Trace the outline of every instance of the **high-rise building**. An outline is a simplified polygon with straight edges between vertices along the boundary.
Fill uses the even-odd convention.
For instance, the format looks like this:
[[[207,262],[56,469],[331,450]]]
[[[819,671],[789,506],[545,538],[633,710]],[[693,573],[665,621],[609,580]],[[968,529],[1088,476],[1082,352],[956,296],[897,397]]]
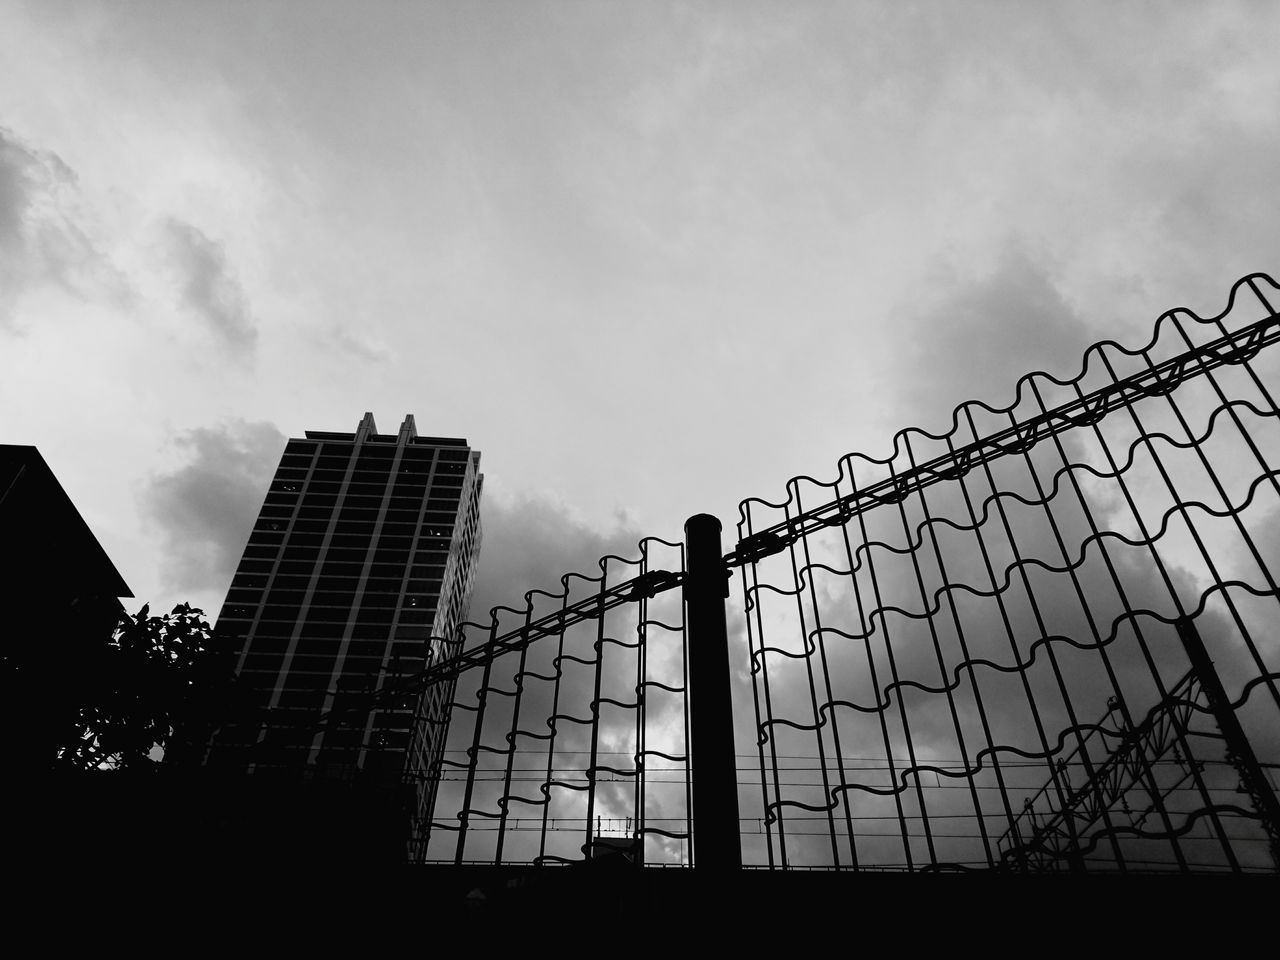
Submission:
[[[311,776],[409,782],[412,832],[417,837],[430,816],[447,720],[443,707],[452,691],[437,689],[368,710],[369,695],[452,653],[448,642],[467,613],[480,543],[480,455],[465,440],[418,436],[412,414],[406,417],[397,434],[378,434],[372,414],[366,414],[354,433],[309,432],[287,444],[217,622],[216,632],[234,652],[236,672],[262,708],[249,721],[227,725],[213,735],[207,765],[243,769],[253,773],[305,771]]]

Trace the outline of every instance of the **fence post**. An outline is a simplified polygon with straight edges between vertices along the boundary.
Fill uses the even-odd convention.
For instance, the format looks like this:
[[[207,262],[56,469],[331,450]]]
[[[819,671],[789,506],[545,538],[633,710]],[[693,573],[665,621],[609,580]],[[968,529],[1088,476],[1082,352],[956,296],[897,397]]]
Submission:
[[[685,521],[687,562],[684,586],[690,665],[689,690],[691,727],[690,761],[693,805],[693,863],[696,869],[740,870],[741,864],[738,802],[725,603],[728,593],[728,573],[721,550],[721,524],[715,516],[700,514]]]
[[[1280,805],[1254,753],[1200,635],[1189,617],[1176,621],[1177,631],[1200,683],[1226,745],[1226,755],[1236,769],[1242,787],[1250,797],[1270,842],[1270,850],[1276,869],[1280,871]]]

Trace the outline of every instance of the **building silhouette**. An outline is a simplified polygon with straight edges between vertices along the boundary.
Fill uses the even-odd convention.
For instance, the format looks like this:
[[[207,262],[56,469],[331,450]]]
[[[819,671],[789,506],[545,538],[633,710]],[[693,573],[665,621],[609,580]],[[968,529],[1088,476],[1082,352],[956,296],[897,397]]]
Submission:
[[[412,414],[406,417],[397,434],[380,434],[367,412],[354,433],[308,432],[288,442],[214,629],[257,709],[214,732],[205,760],[208,767],[296,783],[299,773],[310,781],[394,788],[411,839],[422,836],[431,814],[451,691],[438,689],[390,700],[384,693],[399,680],[448,655],[457,624],[466,617],[480,543],[480,455],[462,439],[418,436]]]
[[[10,755],[20,770],[46,769],[52,762],[67,718],[74,720],[81,705],[76,685],[67,681],[66,659],[107,641],[124,611],[118,598],[134,596],[37,449],[33,446],[0,445],[0,542],[3,546],[3,575],[0,586],[5,612],[3,667],[3,707],[11,737]]]

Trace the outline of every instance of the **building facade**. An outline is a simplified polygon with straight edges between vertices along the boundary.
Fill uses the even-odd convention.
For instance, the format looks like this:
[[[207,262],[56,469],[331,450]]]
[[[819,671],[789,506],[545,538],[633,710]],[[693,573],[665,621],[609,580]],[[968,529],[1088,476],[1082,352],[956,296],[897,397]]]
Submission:
[[[418,436],[412,414],[406,417],[397,434],[378,434],[372,414],[366,414],[354,433],[309,432],[288,442],[215,627],[258,711],[215,732],[205,761],[209,766],[376,782],[406,784],[412,837],[422,838],[433,806],[451,690],[437,688],[393,702],[383,699],[371,710],[372,695],[452,654],[458,623],[466,618],[480,544],[480,455],[465,440]]]

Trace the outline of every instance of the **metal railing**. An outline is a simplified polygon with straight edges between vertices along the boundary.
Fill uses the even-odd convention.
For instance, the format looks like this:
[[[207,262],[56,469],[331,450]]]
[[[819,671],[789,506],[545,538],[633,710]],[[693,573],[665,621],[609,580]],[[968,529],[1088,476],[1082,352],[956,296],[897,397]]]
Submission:
[[[1275,280],[1255,273],[1234,285],[1225,311],[1207,319],[1179,309],[1161,315],[1150,343],[1134,351],[1107,340],[1090,348],[1078,377],[1025,376],[1010,408],[964,403],[945,435],[903,430],[890,457],[843,456],[836,479],[792,478],[784,501],[743,500],[735,549],[722,556],[713,518],[692,518],[685,545],[648,537],[635,560],[606,556],[597,575],[564,575],[560,592],[529,591],[520,607],[495,607],[487,624],[467,623],[426,670],[388,684],[354,709],[447,690],[417,721],[434,739],[433,812],[417,825],[414,858],[422,861],[556,864],[603,857],[647,864],[846,870],[1270,870],[1280,862],[1280,816],[1270,775],[1280,754],[1280,637],[1274,632],[1280,535],[1280,414],[1270,385],[1279,367],[1265,350],[1280,339]],[[733,750],[734,727],[748,698],[754,707],[755,775]],[[744,646],[750,681],[734,690],[727,654]],[[733,602],[726,607],[730,571],[739,570]],[[739,748],[753,732],[739,725]]]
[[[1089,349],[1080,375],[1064,382],[1039,372],[1024,378],[1013,406],[961,405],[946,435],[904,430],[887,460],[849,454],[834,481],[794,478],[784,502],[743,501],[739,532],[755,709],[764,843],[744,837],[747,862],[840,869],[1273,869],[1277,852],[1274,792],[1257,757],[1247,775],[1240,760],[1252,741],[1260,755],[1280,757],[1275,615],[1277,558],[1268,554],[1280,517],[1280,487],[1272,464],[1280,454],[1280,415],[1258,359],[1280,336],[1280,321],[1265,294],[1277,284],[1260,273],[1237,282],[1224,313],[1204,320],[1182,309],[1162,315],[1150,344],[1134,351],[1106,341]],[[1194,702],[1159,729],[1168,740],[1120,738],[1086,718],[1106,711],[1128,732],[1163,715],[1188,669],[1196,683],[1227,685],[1216,710]],[[1196,659],[1185,642],[1189,630],[1209,651]],[[1130,777],[1123,790],[1102,787],[1120,770]],[[1168,787],[1169,763],[1184,772]]]

